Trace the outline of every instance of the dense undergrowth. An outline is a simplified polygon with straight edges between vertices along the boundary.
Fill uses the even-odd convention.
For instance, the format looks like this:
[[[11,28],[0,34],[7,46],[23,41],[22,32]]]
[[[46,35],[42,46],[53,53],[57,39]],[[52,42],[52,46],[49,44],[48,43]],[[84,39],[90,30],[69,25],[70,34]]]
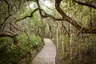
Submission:
[[[23,63],[30,64],[31,63],[33,58],[36,56],[43,46],[43,44],[39,36],[37,36],[33,34],[30,35],[30,40],[29,38],[26,34],[22,33],[21,35],[17,36],[18,43],[16,44],[14,44],[14,42],[11,38],[7,37],[4,37],[0,38],[0,64],[25,64]]]
[[[70,42],[69,44],[70,40],[69,42],[70,39],[66,40],[68,39],[65,37],[64,46],[64,55],[62,52],[62,45],[60,41],[59,44],[60,42],[59,47],[59,48],[57,52],[57,56],[56,59],[57,57],[56,64],[95,64],[96,62],[96,38],[95,40],[96,36],[96,35],[92,34],[94,35],[90,34],[82,34],[78,36],[73,39],[73,43],[70,47]],[[70,55],[72,51],[72,55],[70,60]],[[71,52],[70,50],[71,48]]]

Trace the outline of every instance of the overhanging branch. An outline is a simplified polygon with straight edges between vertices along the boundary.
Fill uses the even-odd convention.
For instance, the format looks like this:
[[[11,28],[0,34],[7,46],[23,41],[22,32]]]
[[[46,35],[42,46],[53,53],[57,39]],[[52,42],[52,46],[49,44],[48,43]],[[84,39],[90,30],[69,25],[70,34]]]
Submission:
[[[49,14],[48,14],[45,11],[41,9],[40,5],[39,5],[39,1],[37,0],[37,4],[39,9],[39,12],[42,18],[46,18],[49,17],[55,20],[58,20],[58,21],[65,21],[68,22],[74,26],[77,30],[81,30],[82,29],[81,33],[93,33],[93,34],[96,34],[96,29],[92,29],[92,30],[88,29],[84,27],[83,29],[82,29],[82,26],[78,24],[77,22],[65,14],[65,12],[60,8],[60,4],[62,0],[55,0],[55,8],[59,13],[63,17],[59,19],[54,17],[55,17]],[[42,12],[44,12],[42,13]],[[44,14],[43,14],[44,13]]]
[[[11,38],[17,35],[17,33],[14,33],[10,31],[3,31],[5,32],[0,32],[0,37],[11,37]]]
[[[8,11],[7,9],[8,15],[4,20],[2,24],[0,24],[0,29],[2,26],[3,25],[4,25],[10,17],[12,17],[14,14],[15,12],[16,14],[17,10],[18,12],[21,6],[21,0],[20,1],[19,6],[18,4],[18,9],[16,9],[16,10],[13,14],[9,12],[13,11],[12,10],[12,8],[7,0],[4,0],[4,1],[7,5],[7,7]],[[16,3],[14,0],[14,6],[16,7],[15,3]],[[1,0],[1,1],[2,1],[3,0]]]
[[[60,8],[60,4],[62,0],[60,0],[60,2],[57,1],[59,0],[55,0],[55,7],[57,11],[61,14],[63,21],[66,21],[73,25],[73,26],[79,30],[80,28],[81,30],[81,26],[74,20],[65,14],[65,12]]]
[[[49,17],[54,20],[61,21],[65,21],[61,18],[56,18],[53,16],[47,13],[43,10],[42,10],[44,14],[44,16],[42,13],[42,18],[46,18]]]
[[[82,29],[82,31],[80,32],[85,33],[91,33],[96,34],[96,29],[88,29],[84,27],[83,30],[82,27],[83,26],[81,26],[74,20],[65,14],[61,8],[60,9],[60,4],[62,0],[59,0],[59,3],[58,0],[55,0],[55,7],[58,12],[62,15],[62,19],[68,22],[74,26],[76,29],[77,27],[77,31],[78,30]]]
[[[24,19],[28,18],[29,17],[33,17],[33,14],[37,11],[38,11],[39,8],[36,8],[36,9],[32,11],[30,15],[24,17],[16,20],[15,23]]]
[[[96,2],[95,4],[91,3],[84,2],[77,0],[79,1],[76,0],[72,0],[75,2],[82,5],[94,8],[95,10],[96,8],[96,4],[95,6]]]

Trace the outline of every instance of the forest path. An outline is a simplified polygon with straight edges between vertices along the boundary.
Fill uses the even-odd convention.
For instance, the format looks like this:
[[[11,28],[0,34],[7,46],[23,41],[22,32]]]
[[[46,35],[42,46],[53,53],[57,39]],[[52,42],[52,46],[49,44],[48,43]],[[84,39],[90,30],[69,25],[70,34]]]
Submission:
[[[50,39],[46,38],[44,40],[45,44],[43,48],[39,54],[34,58],[32,64],[55,64],[55,59],[56,53],[56,49],[55,45]]]

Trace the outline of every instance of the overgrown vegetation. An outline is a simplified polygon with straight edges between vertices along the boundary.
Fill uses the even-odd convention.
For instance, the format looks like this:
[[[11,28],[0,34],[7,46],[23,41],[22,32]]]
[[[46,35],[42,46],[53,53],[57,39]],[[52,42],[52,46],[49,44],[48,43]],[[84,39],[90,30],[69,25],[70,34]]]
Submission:
[[[0,56],[1,54],[0,59],[0,64],[16,64],[20,63],[21,64],[23,62],[27,63],[28,64],[32,62],[32,60],[37,53],[39,52],[43,45],[43,44],[40,37],[35,35],[30,35],[30,39],[31,38],[29,41],[29,37],[25,34],[24,33],[22,34],[17,37],[18,39],[18,44],[15,44],[15,46],[12,39],[7,37],[1,38],[0,39]]]
[[[95,36],[96,32],[96,1],[94,0],[83,0],[85,1],[79,0],[0,0],[0,64],[25,64],[23,63],[29,64],[31,63],[33,58],[37,55],[43,46],[43,39],[46,37],[52,39],[56,45],[57,51],[56,63],[59,64],[95,64],[96,62],[96,39],[95,41],[96,35]]]

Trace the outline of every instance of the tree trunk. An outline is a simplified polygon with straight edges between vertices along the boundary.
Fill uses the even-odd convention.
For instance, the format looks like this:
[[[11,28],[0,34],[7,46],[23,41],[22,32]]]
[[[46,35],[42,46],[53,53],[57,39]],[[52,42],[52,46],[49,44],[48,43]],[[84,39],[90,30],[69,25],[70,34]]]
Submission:
[[[57,52],[58,50],[58,46],[59,48],[58,44],[59,40],[58,38],[59,34],[58,36],[59,28],[59,26],[56,30],[56,42]]]
[[[73,44],[73,37],[71,33],[70,38],[70,59],[72,59],[72,54],[73,56],[72,52],[73,54],[72,42]]]
[[[62,51],[64,57],[64,41],[62,41]]]

